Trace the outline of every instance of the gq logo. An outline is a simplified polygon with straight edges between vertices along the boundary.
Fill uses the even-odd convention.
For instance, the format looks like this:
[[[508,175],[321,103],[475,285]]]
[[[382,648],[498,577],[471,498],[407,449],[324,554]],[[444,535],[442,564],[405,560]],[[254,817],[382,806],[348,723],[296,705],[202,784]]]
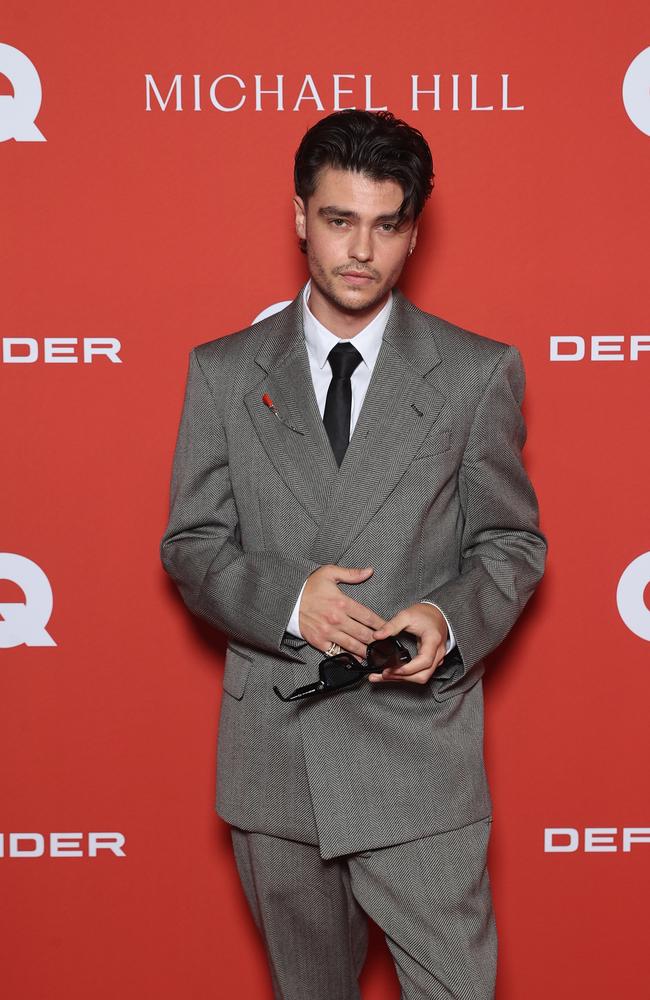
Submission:
[[[39,142],[47,140],[34,123],[41,107],[42,91],[39,75],[29,58],[19,50],[7,44],[0,43],[0,73],[9,79],[14,92],[13,96],[0,95],[0,142],[8,140]]]
[[[618,610],[625,625],[640,638],[650,641],[650,610],[644,601],[644,592],[650,581],[650,552],[646,552],[635,559],[626,567],[621,576],[618,584],[616,597]]]
[[[21,555],[10,553],[0,553],[0,580],[11,580],[21,588],[25,596],[25,603],[0,603],[0,648],[10,648],[24,644],[28,646],[56,646],[55,642],[46,630],[53,606],[52,590],[48,579],[43,571],[35,562]]]
[[[630,64],[624,78],[622,92],[624,106],[627,113],[634,125],[645,134],[650,136],[650,46],[639,53]]]

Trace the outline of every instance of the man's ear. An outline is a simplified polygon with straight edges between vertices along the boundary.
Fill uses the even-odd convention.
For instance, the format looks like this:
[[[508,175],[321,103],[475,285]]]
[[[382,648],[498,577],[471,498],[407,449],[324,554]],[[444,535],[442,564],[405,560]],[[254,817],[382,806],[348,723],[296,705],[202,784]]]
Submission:
[[[295,210],[295,222],[296,232],[299,238],[304,239],[306,238],[305,226],[306,220],[305,218],[306,214],[305,207],[302,198],[296,195],[293,199],[293,202]]]

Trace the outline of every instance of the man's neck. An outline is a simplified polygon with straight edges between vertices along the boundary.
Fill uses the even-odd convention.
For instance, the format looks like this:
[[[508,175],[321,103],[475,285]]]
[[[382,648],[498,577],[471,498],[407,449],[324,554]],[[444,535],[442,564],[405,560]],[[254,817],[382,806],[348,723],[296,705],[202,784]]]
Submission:
[[[377,303],[366,310],[358,311],[347,311],[336,306],[323,297],[312,281],[307,302],[309,309],[314,317],[328,330],[340,339],[350,339],[366,327],[382,309],[385,305],[390,295],[390,291]]]

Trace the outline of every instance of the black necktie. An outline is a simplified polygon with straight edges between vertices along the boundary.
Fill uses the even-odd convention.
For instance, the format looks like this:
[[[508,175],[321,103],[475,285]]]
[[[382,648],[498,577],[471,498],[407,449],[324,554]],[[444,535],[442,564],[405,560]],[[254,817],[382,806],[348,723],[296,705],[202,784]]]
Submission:
[[[362,356],[351,343],[338,343],[329,353],[328,358],[332,371],[332,378],[328,390],[323,420],[337,463],[340,467],[349,442],[352,393],[350,377],[357,366],[362,360]]]

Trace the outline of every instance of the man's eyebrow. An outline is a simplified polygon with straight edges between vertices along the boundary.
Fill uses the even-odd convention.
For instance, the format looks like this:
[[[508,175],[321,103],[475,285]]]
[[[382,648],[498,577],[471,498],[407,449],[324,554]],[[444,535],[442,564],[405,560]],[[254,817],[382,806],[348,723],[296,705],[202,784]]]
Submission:
[[[359,221],[359,215],[355,211],[343,209],[331,205],[319,208],[317,214],[321,216],[339,217],[352,219],[355,221]],[[383,221],[396,221],[399,217],[398,211],[377,216],[374,221],[376,222]]]

